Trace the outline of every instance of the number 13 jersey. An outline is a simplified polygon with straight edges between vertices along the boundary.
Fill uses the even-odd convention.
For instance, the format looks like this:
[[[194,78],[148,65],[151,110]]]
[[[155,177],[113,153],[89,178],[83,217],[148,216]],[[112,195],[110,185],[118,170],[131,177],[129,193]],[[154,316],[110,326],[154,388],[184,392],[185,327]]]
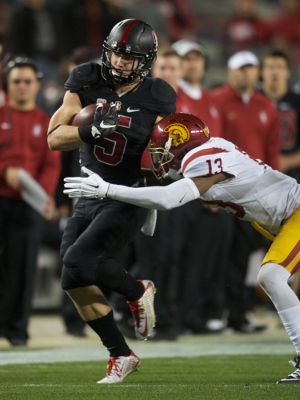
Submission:
[[[201,201],[208,206],[221,208],[241,219],[251,222],[255,221],[273,234],[277,234],[283,222],[290,217],[294,210],[300,207],[300,187],[296,180],[271,168],[260,160],[254,160],[249,155],[227,140],[219,138],[211,138],[208,142],[188,152],[182,161],[182,174],[188,178],[210,176],[217,173],[224,172],[233,176],[212,186],[205,194],[200,196]]]

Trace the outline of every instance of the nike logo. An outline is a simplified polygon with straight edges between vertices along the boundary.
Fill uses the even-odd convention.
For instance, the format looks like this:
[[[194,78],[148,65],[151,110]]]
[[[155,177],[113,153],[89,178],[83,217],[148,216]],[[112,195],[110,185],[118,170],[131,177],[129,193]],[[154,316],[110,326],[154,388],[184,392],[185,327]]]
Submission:
[[[135,112],[137,112],[141,110],[139,109],[130,109],[130,107],[128,107],[127,110],[128,113]]]
[[[101,121],[100,126],[100,128],[106,129],[108,128],[112,128],[116,125],[105,125],[104,121]]]
[[[186,193],[179,202],[180,203],[182,203],[183,200],[187,193]]]
[[[141,336],[146,338],[148,333],[148,328],[147,317],[145,317],[145,328],[143,332],[142,334],[141,332]]]

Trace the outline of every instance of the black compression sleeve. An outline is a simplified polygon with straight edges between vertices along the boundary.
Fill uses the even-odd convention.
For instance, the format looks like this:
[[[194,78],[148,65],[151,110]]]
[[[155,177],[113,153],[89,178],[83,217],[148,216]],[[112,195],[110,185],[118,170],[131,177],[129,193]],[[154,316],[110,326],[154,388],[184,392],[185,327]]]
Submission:
[[[91,131],[92,126],[91,125],[88,125],[84,126],[78,127],[78,131],[79,135],[80,138],[83,142],[88,143],[94,140],[95,139],[92,134]]]

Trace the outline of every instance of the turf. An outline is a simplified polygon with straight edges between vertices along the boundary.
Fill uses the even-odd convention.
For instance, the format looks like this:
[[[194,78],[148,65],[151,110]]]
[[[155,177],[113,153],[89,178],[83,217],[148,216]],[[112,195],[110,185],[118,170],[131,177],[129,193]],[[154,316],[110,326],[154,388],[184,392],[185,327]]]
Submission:
[[[137,399],[141,400],[166,399],[231,399],[266,399],[270,400],[283,399],[300,399],[300,384],[288,385],[276,385],[276,381],[294,370],[287,364],[290,356],[278,355],[259,355],[225,356],[220,355],[207,357],[144,359],[141,364],[140,371],[129,376],[123,383],[112,385],[97,385],[96,381],[105,376],[106,362],[82,362],[66,363],[5,365],[0,367],[0,400],[13,399],[47,400],[60,399],[68,400],[87,399]]]

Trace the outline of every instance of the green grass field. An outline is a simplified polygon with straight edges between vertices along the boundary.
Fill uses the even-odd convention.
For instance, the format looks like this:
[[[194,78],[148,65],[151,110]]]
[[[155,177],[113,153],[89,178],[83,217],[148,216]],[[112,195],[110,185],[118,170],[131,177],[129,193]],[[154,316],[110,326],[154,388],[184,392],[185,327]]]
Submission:
[[[106,374],[106,362],[89,362],[47,363],[4,365],[0,366],[0,400],[13,399],[47,400],[62,399],[67,400],[88,399],[139,399],[143,400],[158,399],[255,399],[259,400],[264,399],[300,399],[300,384],[290,385],[277,385],[275,381],[294,371],[288,364],[290,357],[286,355],[220,355],[183,358],[165,358],[143,359],[139,372],[134,373],[126,378],[123,383],[112,385],[100,385],[95,383]]]

